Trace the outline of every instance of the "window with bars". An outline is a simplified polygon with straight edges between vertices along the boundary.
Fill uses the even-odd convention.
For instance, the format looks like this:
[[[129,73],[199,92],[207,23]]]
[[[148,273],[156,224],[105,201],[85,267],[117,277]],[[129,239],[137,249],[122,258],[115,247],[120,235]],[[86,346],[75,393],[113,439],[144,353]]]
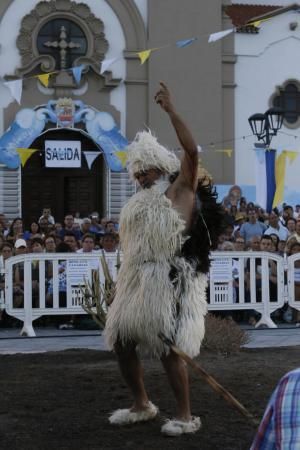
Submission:
[[[64,69],[72,67],[72,64],[76,58],[86,55],[87,49],[87,40],[85,35],[81,28],[73,21],[65,19],[55,19],[46,23],[39,31],[37,39],[37,47],[40,54],[45,55],[50,55],[56,60],[56,69]]]
[[[275,96],[273,100],[273,106],[279,107],[284,110],[284,120],[287,126],[296,124],[300,115],[300,95],[299,86],[295,83],[287,83],[284,88],[279,88],[279,95]]]

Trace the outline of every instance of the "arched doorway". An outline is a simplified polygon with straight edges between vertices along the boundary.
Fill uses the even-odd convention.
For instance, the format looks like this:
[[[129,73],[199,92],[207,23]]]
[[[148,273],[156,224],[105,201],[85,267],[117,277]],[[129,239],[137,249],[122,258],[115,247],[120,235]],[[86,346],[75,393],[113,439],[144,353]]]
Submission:
[[[104,215],[104,201],[106,193],[105,176],[105,163],[102,155],[96,158],[90,170],[83,155],[81,161],[81,168],[53,168],[45,167],[45,158],[44,154],[45,140],[58,140],[81,141],[81,152],[94,150],[98,149],[94,142],[88,136],[75,129],[57,129],[50,130],[41,135],[32,143],[31,148],[40,150],[31,156],[22,170],[22,215],[26,225],[29,226],[30,222],[39,218],[44,207],[50,207],[55,220],[61,222],[66,214],[79,211],[83,217],[94,211],[98,211],[100,215]]]

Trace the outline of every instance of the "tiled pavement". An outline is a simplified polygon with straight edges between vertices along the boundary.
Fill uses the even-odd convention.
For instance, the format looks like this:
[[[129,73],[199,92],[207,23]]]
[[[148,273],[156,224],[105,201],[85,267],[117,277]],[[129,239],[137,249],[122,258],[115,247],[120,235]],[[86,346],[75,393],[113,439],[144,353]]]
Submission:
[[[47,328],[35,328],[36,337],[19,337],[20,329],[13,328],[9,329],[0,329],[0,354],[29,353],[37,353],[51,351],[58,351],[77,348],[83,348],[95,350],[104,350],[106,349],[103,337],[99,331],[81,330],[59,330],[55,328],[45,327]],[[275,329],[257,329],[246,327],[242,327],[249,333],[250,341],[245,347],[252,348],[274,347],[285,346],[293,346],[300,345],[300,328],[291,325],[286,327],[282,325]]]

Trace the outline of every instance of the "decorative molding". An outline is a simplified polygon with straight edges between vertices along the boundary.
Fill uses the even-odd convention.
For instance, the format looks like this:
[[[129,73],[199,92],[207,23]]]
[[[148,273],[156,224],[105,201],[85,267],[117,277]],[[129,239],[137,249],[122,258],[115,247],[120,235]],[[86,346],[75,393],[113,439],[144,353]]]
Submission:
[[[48,2],[44,1],[37,4],[35,8],[28,15],[24,16],[22,21],[19,35],[16,43],[21,55],[22,67],[17,72],[22,75],[34,70],[36,67],[41,66],[42,71],[48,72],[54,70],[53,63],[49,61],[49,55],[43,55],[39,53],[36,44],[37,37],[40,30],[46,23],[58,18],[61,18],[75,22],[82,30],[86,37],[88,46],[85,58],[86,64],[99,68],[99,64],[103,59],[108,48],[108,44],[104,34],[104,23],[94,15],[88,6],[83,3],[76,3],[70,0],[52,0]]]

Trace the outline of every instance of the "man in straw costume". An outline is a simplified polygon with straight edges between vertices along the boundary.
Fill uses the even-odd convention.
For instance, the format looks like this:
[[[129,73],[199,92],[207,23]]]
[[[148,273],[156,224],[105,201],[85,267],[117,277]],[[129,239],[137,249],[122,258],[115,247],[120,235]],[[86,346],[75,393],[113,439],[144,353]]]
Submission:
[[[145,350],[161,359],[177,402],[177,417],[166,422],[161,429],[164,434],[175,436],[196,431],[201,427],[200,418],[191,416],[189,393],[188,373],[184,362],[158,338],[158,334],[162,332],[191,357],[198,355],[204,334],[204,319],[207,309],[206,298],[207,274],[209,267],[209,250],[216,245],[221,221],[221,210],[211,186],[211,179],[205,170],[201,169],[200,180],[198,180],[198,151],[197,146],[189,130],[173,106],[169,90],[163,82],[154,99],[168,115],[183,149],[182,162],[174,154],[159,144],[150,131],[139,132],[133,142],[129,145],[127,165],[130,176],[140,184],[141,188],[123,207],[120,218],[120,236],[123,259],[118,276],[115,295],[108,312],[105,333],[109,347],[116,352],[121,372],[134,397],[133,406],[129,409],[116,410],[110,417],[110,424],[123,425],[153,419],[158,413],[158,409],[149,399],[143,383],[143,371],[137,352]]]

